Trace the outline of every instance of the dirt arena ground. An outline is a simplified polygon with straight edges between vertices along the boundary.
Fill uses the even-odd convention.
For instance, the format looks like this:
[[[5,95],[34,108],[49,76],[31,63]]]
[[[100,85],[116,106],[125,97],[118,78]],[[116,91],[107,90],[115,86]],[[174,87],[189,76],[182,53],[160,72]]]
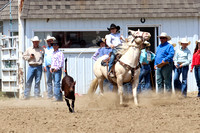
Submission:
[[[134,133],[132,132],[141,133],[190,133],[200,133],[200,98],[196,98],[196,94],[192,94],[185,98],[178,96],[159,96],[144,94],[139,96],[140,106],[136,107],[131,99],[125,98],[125,106],[119,106],[118,102],[118,97],[112,93],[107,93],[103,96],[95,96],[90,99],[87,95],[83,96],[76,96],[75,113],[69,113],[65,102],[54,102],[50,100],[42,98],[40,99],[21,100],[12,98],[11,99],[5,98],[0,98],[0,132],[19,133],[51,133],[55,132],[64,133]]]

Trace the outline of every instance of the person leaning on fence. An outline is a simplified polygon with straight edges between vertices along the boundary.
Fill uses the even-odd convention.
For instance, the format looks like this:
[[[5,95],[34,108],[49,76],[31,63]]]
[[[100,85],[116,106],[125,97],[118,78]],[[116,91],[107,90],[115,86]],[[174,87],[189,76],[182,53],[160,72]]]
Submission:
[[[94,59],[95,61],[99,58],[97,57],[100,57],[99,53],[100,55],[100,51],[104,46],[105,48],[105,42],[101,39],[96,43],[97,45],[97,46],[101,47],[93,54],[92,59]]]
[[[189,67],[190,62],[191,64],[191,53],[189,49],[186,47],[191,43],[189,40],[188,42],[186,38],[184,38],[178,43],[182,46],[181,47],[178,51],[177,49],[174,59],[175,68],[174,79],[174,86],[175,90],[181,91],[182,94],[185,98],[187,95],[187,78]],[[179,78],[181,74],[182,72],[182,83]]]
[[[151,89],[150,80],[150,75],[151,71],[150,62],[154,60],[155,56],[155,54],[150,51],[150,46],[152,45],[148,42],[146,41],[144,42],[145,48],[146,49],[141,50],[140,61],[141,67],[140,71],[139,82],[137,90],[138,92],[142,92],[142,91]]]
[[[64,63],[64,54],[57,48],[59,48],[59,44],[58,44],[57,40],[54,40],[52,43],[54,51],[52,55],[52,61],[50,71],[52,73],[54,82],[54,93],[55,101],[63,101],[61,89],[60,91],[60,87],[61,88],[60,84],[61,80],[62,70]]]
[[[172,88],[172,75],[173,63],[174,49],[172,45],[167,42],[167,41],[171,40],[171,37],[167,35],[168,34],[163,32],[160,36],[158,36],[160,39],[161,43],[157,48],[156,54],[155,56],[154,69],[157,69],[156,76],[157,74],[157,78],[158,92],[161,93],[162,93],[164,89],[164,84],[167,92],[170,92]]]
[[[27,62],[28,60],[29,66],[27,75],[27,79],[24,92],[24,98],[25,100],[30,98],[30,92],[33,79],[34,78],[35,78],[35,82],[34,93],[35,98],[41,97],[40,96],[40,82],[42,74],[42,65],[44,56],[44,52],[45,52],[43,47],[39,46],[39,42],[40,44],[41,40],[39,40],[38,36],[34,36],[31,40],[33,44],[33,46],[29,48],[24,52],[23,57]]]
[[[119,47],[122,43],[122,40],[124,40],[123,36],[121,36],[119,32],[120,28],[121,27],[114,25],[116,24],[112,24],[111,23],[110,28],[106,28],[111,32],[107,37],[106,40],[106,44],[110,47],[112,48],[111,59],[110,57],[109,66],[108,73],[109,71],[109,76],[113,78],[114,76],[114,75],[111,71],[111,69],[113,65],[115,57],[116,54],[119,48],[118,45]]]
[[[200,97],[200,40],[199,40],[197,41],[196,42],[196,46],[194,50],[192,61],[191,68],[190,72],[192,72],[194,67],[194,70],[196,81],[198,89],[198,93],[197,97]]]
[[[54,50],[52,45],[51,47],[51,44],[55,39],[56,41],[55,37],[53,37],[49,35],[48,35],[46,39],[44,39],[48,46],[47,46],[45,50],[44,61],[44,71],[47,73],[46,78],[47,76],[47,81],[44,82],[47,82],[47,87],[48,97],[50,100],[53,96],[52,81],[52,73],[50,72],[51,64],[51,60],[53,52]]]

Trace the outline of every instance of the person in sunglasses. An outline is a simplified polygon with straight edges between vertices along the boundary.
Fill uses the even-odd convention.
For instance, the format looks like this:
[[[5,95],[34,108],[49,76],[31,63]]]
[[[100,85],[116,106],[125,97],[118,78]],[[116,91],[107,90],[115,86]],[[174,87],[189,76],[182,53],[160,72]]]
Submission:
[[[160,39],[161,44],[157,47],[155,58],[154,67],[157,71],[156,73],[157,77],[158,92],[160,93],[164,92],[164,84],[167,92],[171,92],[172,88],[172,74],[173,64],[174,50],[173,45],[168,42],[169,41],[171,40],[171,37],[166,34],[168,33],[162,32],[160,36],[158,36]]]
[[[55,39],[52,43],[54,51],[53,52],[52,57],[52,61],[50,71],[52,73],[54,82],[54,93],[55,101],[63,101],[62,95],[62,91],[61,93],[60,88],[61,87],[60,84],[62,72],[62,70],[64,63],[64,54],[58,49],[59,47],[58,41],[56,40]]]

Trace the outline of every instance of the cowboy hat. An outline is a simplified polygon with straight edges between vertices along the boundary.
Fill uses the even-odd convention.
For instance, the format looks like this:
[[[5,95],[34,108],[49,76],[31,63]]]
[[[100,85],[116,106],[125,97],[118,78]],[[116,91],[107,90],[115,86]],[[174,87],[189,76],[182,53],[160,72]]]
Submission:
[[[166,37],[168,41],[171,40],[171,37],[166,34],[168,33],[163,32],[159,35],[161,36],[157,36],[160,38],[161,37]]]
[[[146,47],[150,47],[151,46],[150,42],[146,41],[144,43]]]
[[[41,39],[40,41],[38,36],[34,36],[31,40],[32,42],[37,41],[41,42]]]
[[[197,43],[200,43],[200,39],[195,42],[197,46]]]
[[[101,39],[96,43],[99,47],[100,45],[103,41],[102,39]]]
[[[176,43],[173,43],[171,40],[167,42],[170,43],[172,45],[174,46],[172,47],[176,47]]]
[[[110,27],[111,28],[107,28],[110,32],[110,29],[117,29],[118,32],[120,30],[120,26],[116,26],[115,24],[111,24]]]
[[[178,42],[180,45],[184,43],[185,44],[191,45],[189,44],[192,43],[185,38],[182,38],[181,41]]]
[[[50,40],[56,40],[56,38],[49,35],[48,34],[45,40],[44,38],[45,41]]]

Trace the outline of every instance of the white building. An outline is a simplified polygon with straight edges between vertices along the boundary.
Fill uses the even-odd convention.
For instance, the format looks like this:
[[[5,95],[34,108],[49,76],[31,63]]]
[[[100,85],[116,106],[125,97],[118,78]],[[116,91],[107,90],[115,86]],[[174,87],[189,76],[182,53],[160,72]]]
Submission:
[[[33,45],[30,40],[34,35],[38,35],[42,40],[49,34],[54,36],[59,40],[63,47],[67,47],[68,42],[70,39],[72,43],[71,48],[62,48],[62,50],[68,60],[68,73],[77,81],[76,90],[77,93],[83,94],[87,93],[90,82],[94,77],[92,70],[92,67],[94,62],[91,58],[92,54],[98,49],[93,47],[95,46],[94,41],[98,36],[103,37],[108,33],[107,28],[112,22],[121,27],[121,34],[127,37],[128,28],[137,30],[138,28],[142,31],[146,31],[150,32],[152,36],[150,40],[152,45],[151,50],[155,52],[156,48],[159,44],[159,41],[157,37],[163,31],[168,33],[172,37],[172,41],[178,45],[174,49],[179,49],[178,41],[182,38],[187,37],[191,44],[189,48],[193,54],[195,46],[195,41],[198,40],[200,31],[200,23],[199,12],[200,2],[196,0],[178,0],[174,1],[168,0],[163,1],[157,0],[148,1],[144,0],[139,1],[137,0],[125,0],[121,1],[117,0],[109,1],[111,0],[73,0],[69,1],[63,0],[45,0],[41,1],[37,0],[21,0],[22,11],[20,16],[23,28],[22,32],[24,45],[24,50]],[[18,21],[16,16],[17,8],[17,0],[13,0],[12,7],[12,11],[14,20],[12,22],[12,30],[10,26],[9,5],[0,12],[1,17],[0,20],[3,25],[3,35],[10,35],[10,31],[17,35],[18,29]],[[188,91],[196,91],[197,88],[194,74],[189,72],[188,77]],[[81,48],[80,44],[81,40],[85,40],[86,44],[86,48]],[[41,84],[42,90],[45,90],[45,84]],[[42,77],[41,83],[44,83],[44,77]],[[40,45],[45,45],[44,40]],[[25,67],[27,72],[28,63]]]

